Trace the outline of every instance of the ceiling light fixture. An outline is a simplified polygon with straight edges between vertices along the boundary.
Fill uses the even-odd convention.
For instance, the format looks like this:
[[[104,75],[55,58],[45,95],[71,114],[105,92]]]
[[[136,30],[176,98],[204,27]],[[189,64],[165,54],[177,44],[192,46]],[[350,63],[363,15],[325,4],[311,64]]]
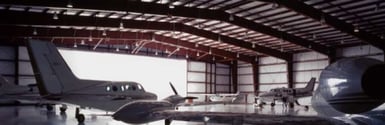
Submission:
[[[213,56],[212,60],[215,61],[215,56]]]
[[[197,42],[195,45],[196,48],[200,46],[199,45]]]
[[[156,55],[158,55],[158,51],[156,49],[155,54]]]
[[[255,48],[255,43],[252,43],[252,48]]]
[[[199,52],[197,52],[196,55],[198,58],[200,56]]]
[[[93,39],[92,40],[92,35],[90,35],[88,39],[88,41],[92,41]]]
[[[127,44],[125,45],[125,49],[128,49],[129,48]]]
[[[107,36],[106,30],[104,29],[102,33],[103,36]]]
[[[117,47],[115,51],[118,52],[120,51],[119,47]]]
[[[76,48],[78,47],[76,42],[75,41],[73,47]]]
[[[81,45],[85,45],[85,40],[81,40]]]
[[[355,33],[358,33],[359,31],[358,27],[355,27],[354,30]]]
[[[66,6],[69,8],[73,8],[73,5],[71,0],[69,0]]]
[[[230,14],[229,19],[229,21],[234,21],[234,17],[233,14]]]
[[[124,29],[124,25],[122,21],[121,21],[119,25],[119,29]]]
[[[33,35],[37,35],[38,33],[37,34],[37,30],[38,29],[34,28],[33,33]]]
[[[169,5],[169,9],[174,9],[176,7],[173,5]]]
[[[188,59],[189,57],[189,56],[186,52],[185,58]]]
[[[53,18],[54,20],[58,20],[59,18],[57,12],[54,12]]]
[[[238,52],[236,56],[238,59],[240,56],[240,54]]]
[[[212,52],[211,48],[210,47],[208,54],[210,54],[211,56]]]

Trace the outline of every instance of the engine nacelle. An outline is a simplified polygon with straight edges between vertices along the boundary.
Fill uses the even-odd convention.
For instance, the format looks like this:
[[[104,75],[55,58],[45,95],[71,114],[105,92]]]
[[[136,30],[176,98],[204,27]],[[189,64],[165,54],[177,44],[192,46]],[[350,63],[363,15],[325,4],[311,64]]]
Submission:
[[[361,113],[369,111],[384,103],[384,94],[378,94],[380,93],[384,93],[385,89],[379,87],[379,84],[383,84],[385,80],[385,66],[383,62],[375,59],[365,58],[350,58],[346,59],[342,59],[326,67],[322,72],[320,76],[320,83],[318,88],[321,95],[333,108],[341,112],[351,114]]]

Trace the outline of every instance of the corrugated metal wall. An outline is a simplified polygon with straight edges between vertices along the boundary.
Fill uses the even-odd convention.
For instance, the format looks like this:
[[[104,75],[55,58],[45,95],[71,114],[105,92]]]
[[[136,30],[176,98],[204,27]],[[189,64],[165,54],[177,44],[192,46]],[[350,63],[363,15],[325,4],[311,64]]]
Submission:
[[[254,95],[254,86],[253,73],[252,66],[250,63],[242,62],[239,61],[238,64],[238,91],[243,95],[241,99],[238,101],[236,102],[247,103],[253,103],[255,102]]]
[[[287,74],[287,65],[285,61],[277,58],[271,57],[263,57],[259,58],[259,82],[260,84],[259,91],[264,92],[264,91],[268,91],[273,88],[280,87],[288,87]]]

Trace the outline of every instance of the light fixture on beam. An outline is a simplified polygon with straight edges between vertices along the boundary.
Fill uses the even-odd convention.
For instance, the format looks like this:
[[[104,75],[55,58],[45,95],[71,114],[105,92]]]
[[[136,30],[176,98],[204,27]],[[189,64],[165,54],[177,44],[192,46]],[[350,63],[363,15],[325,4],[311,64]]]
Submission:
[[[66,6],[69,8],[73,8],[73,5],[71,0],[69,0]]]
[[[212,61],[215,61],[215,56],[213,56]]]
[[[125,45],[125,49],[128,49],[129,48],[127,44]]]
[[[122,21],[121,21],[119,25],[119,29],[124,29],[124,25]]]
[[[81,40],[81,45],[85,45],[85,40]]]
[[[58,20],[59,18],[57,12],[54,12],[53,18],[54,20]]]
[[[37,33],[37,29],[35,27],[32,34],[35,35],[39,34]]]
[[[240,56],[239,52],[238,54],[237,52],[236,57],[239,58]]]
[[[105,28],[102,32],[103,37],[104,36],[108,36],[107,35]]]
[[[199,45],[197,42],[195,45],[196,48],[200,46]]]
[[[91,41],[89,42],[93,41],[92,35],[90,35],[88,39],[88,41]]]
[[[229,16],[229,21],[234,21],[234,16],[235,15],[231,14]]]
[[[210,54],[211,56],[212,52],[211,48],[210,47],[208,54]]]
[[[175,6],[171,4],[167,7],[169,7],[169,9],[174,9],[175,7]]]
[[[75,41],[73,47],[76,48],[78,47],[76,42]]]
[[[357,33],[359,32],[359,28],[358,27],[354,27],[354,32]]]
[[[155,54],[156,55],[158,55],[158,51],[156,49]]]
[[[116,50],[114,51],[119,52],[120,51],[119,47],[116,47]]]
[[[189,56],[186,52],[185,58],[188,59],[189,57]]]
[[[196,55],[198,58],[200,56],[199,52],[197,52]]]
[[[252,48],[255,48],[255,43],[252,43]]]

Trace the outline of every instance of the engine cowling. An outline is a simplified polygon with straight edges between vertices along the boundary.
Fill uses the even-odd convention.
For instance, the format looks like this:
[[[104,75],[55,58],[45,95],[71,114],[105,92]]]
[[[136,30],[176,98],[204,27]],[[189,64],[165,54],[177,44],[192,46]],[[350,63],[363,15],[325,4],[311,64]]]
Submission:
[[[365,58],[349,58],[347,59],[342,59],[333,63],[328,66],[321,72],[320,79],[319,87],[318,89],[322,97],[335,109],[341,112],[350,114],[354,114],[366,112],[371,110],[375,108],[384,103],[384,95],[385,89],[379,87],[379,84],[384,84],[385,80],[385,66],[383,62],[375,59]]]

